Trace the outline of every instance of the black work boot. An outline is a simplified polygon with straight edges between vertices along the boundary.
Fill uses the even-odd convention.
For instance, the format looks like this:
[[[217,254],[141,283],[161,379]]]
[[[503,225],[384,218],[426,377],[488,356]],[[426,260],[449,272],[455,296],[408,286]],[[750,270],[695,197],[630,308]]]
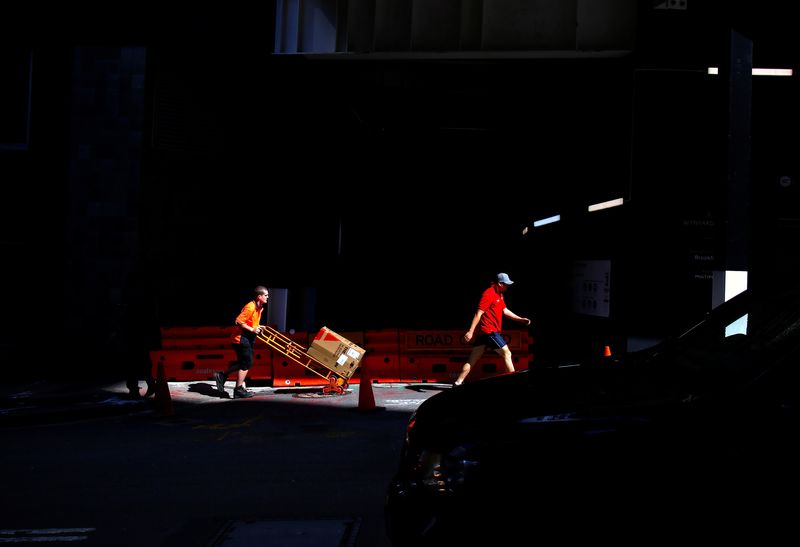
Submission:
[[[227,398],[227,393],[225,392],[224,385],[227,377],[224,373],[220,372],[215,372],[213,375],[216,385],[221,397]]]
[[[244,384],[236,387],[233,391],[233,395],[234,399],[239,398],[249,398],[254,396],[254,393],[245,389]]]

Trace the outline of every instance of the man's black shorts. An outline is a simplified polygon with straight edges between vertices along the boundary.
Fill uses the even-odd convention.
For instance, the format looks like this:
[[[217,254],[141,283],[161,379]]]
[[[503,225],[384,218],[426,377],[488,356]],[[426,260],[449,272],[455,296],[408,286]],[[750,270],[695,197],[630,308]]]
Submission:
[[[252,366],[253,362],[254,349],[254,345],[248,337],[242,336],[240,344],[231,344],[236,353],[239,369],[245,371],[249,370]]]

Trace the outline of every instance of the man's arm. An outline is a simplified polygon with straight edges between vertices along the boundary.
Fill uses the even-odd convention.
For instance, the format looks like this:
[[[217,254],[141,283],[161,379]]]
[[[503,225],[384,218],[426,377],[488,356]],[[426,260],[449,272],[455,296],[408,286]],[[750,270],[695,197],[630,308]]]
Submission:
[[[465,334],[463,338],[465,342],[469,342],[472,338],[474,334],[474,331],[478,324],[482,315],[484,314],[484,310],[478,309],[475,314],[472,320],[469,330]]]
[[[510,319],[524,324],[527,326],[531,324],[531,320],[528,318],[519,316],[514,313],[508,308],[504,308],[503,313],[504,316]]]

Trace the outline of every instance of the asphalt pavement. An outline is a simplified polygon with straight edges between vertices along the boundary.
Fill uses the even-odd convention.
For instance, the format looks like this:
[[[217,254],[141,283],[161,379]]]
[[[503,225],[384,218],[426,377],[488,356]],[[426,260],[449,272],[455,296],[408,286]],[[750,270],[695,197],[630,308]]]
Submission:
[[[0,386],[0,426],[18,426],[55,423],[123,415],[133,413],[155,411],[154,399],[134,399],[129,396],[124,381],[118,382],[94,379],[79,378],[74,380],[59,380],[40,379],[29,381],[6,382]]]
[[[213,381],[168,382],[168,394],[156,388],[156,394],[148,397],[131,397],[124,381],[105,381],[101,379],[84,380],[47,380],[19,381],[0,385],[0,426],[14,426],[44,424],[96,419],[128,415],[166,417],[191,411],[193,407],[206,405],[249,401],[240,399],[232,399],[233,381],[227,381],[224,395],[219,393]],[[361,394],[359,384],[348,385],[342,394],[325,394],[322,386],[278,387],[259,384],[247,386],[257,399],[285,400],[308,405],[316,405],[367,412],[388,410],[412,412],[419,404],[433,394],[451,387],[447,384],[372,383],[371,393]],[[145,383],[140,382],[140,394],[145,395]]]
[[[168,382],[169,390],[146,399],[131,399],[124,381],[51,381],[9,382],[0,387],[0,428],[7,448],[0,454],[0,465],[9,470],[0,503],[0,542],[71,543],[77,547],[112,545],[123,547],[196,545],[210,547],[232,547],[259,544],[288,547],[390,547],[383,524],[382,501],[397,460],[408,417],[425,399],[451,387],[443,384],[371,384],[372,390],[361,392],[359,384],[349,385],[343,394],[325,394],[322,386],[291,387],[249,386],[255,397],[232,400],[233,381],[226,383],[226,398],[222,397],[213,381]]]

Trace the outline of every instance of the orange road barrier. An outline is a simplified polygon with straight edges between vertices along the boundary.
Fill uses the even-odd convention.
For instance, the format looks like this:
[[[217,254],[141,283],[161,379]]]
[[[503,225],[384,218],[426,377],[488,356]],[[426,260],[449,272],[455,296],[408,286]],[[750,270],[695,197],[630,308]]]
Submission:
[[[385,329],[336,333],[325,327],[314,333],[281,333],[264,324],[255,351],[255,362],[248,379],[271,381],[273,386],[301,386],[324,385],[326,393],[344,394],[350,383],[361,383],[360,374],[355,374],[361,366],[369,367],[372,384],[392,382],[449,382],[458,376],[471,348],[461,340],[462,331],[453,329],[423,330]],[[163,363],[168,381],[205,381],[213,379],[213,372],[227,369],[236,359],[228,338],[233,327],[206,326],[202,327],[162,327],[162,348],[149,352],[154,374],[159,363]],[[515,370],[529,369],[534,357],[530,349],[534,339],[523,330],[509,330],[504,336],[513,355]],[[492,376],[504,370],[502,359],[489,351],[472,373],[475,377]]]

